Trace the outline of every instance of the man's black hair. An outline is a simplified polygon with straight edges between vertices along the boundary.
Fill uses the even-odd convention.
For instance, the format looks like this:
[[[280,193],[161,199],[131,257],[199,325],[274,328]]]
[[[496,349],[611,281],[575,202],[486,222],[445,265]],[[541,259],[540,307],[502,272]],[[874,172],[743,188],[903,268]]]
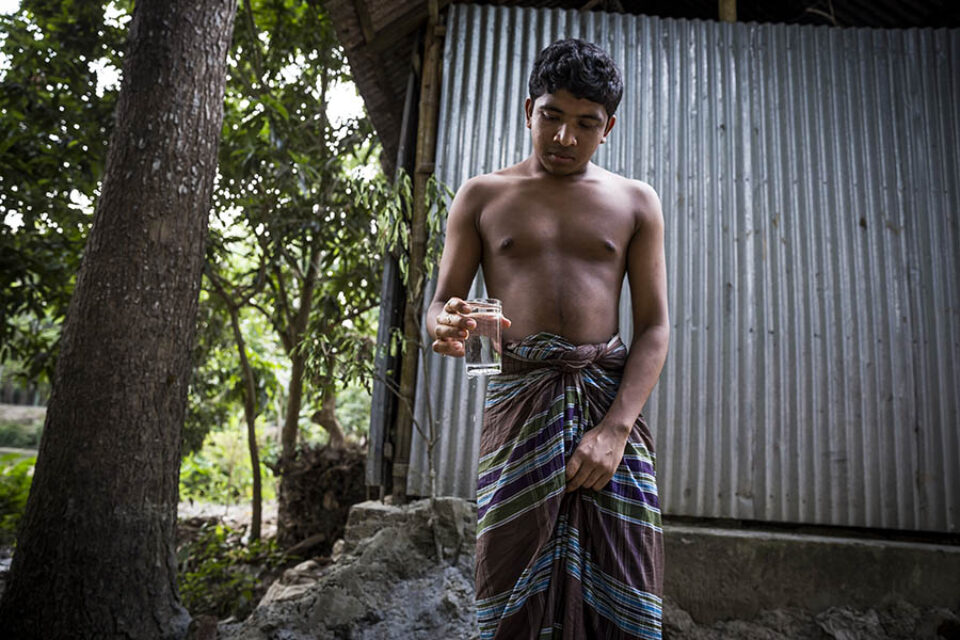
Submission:
[[[556,42],[542,50],[536,57],[529,79],[528,88],[531,99],[535,100],[542,95],[564,89],[578,98],[591,100],[604,106],[608,116],[613,116],[622,98],[623,84],[621,74],[615,63],[603,49],[591,43],[577,39],[567,39]]]

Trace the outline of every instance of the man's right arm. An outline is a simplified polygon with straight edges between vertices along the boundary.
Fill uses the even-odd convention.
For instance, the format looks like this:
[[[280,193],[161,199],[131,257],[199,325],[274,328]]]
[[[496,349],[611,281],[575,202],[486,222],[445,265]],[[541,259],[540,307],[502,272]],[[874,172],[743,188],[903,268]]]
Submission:
[[[473,178],[462,185],[451,204],[447,220],[444,246],[440,262],[435,295],[426,314],[428,335],[434,338],[433,350],[442,354],[454,356],[464,356],[463,342],[469,330],[476,327],[475,321],[461,316],[467,310],[462,300],[468,295],[470,287],[481,261],[482,253],[482,243],[476,222],[477,214],[481,205],[482,178]]]

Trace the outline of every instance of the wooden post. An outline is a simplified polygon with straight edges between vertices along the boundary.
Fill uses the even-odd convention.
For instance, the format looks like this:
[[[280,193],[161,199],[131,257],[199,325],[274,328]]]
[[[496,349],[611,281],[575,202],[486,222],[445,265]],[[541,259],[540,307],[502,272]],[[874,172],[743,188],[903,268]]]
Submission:
[[[413,426],[413,414],[421,337],[423,297],[426,277],[425,264],[427,233],[427,216],[426,185],[434,167],[439,99],[440,69],[442,53],[442,33],[436,3],[430,2],[430,18],[427,25],[422,69],[416,154],[413,190],[413,202],[406,304],[404,312],[404,351],[401,368],[400,395],[396,425],[396,438],[393,468],[393,498],[396,503],[405,503],[407,495],[407,482]]]
[[[737,13],[736,0],[719,0],[719,20],[723,22],[737,22]]]

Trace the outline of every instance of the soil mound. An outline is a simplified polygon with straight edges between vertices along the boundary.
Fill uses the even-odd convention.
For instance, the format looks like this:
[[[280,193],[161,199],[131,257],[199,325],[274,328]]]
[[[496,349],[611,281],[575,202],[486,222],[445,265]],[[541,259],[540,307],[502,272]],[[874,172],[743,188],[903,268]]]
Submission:
[[[251,616],[241,623],[221,623],[218,638],[238,640],[303,640],[320,638],[362,640],[405,640],[413,638],[477,639],[473,593],[475,507],[458,498],[436,499],[434,504],[425,499],[399,508],[374,501],[355,505],[350,513],[343,542],[334,549],[335,562],[325,567],[309,561],[287,571],[270,589]]]
[[[351,506],[367,499],[364,475],[366,452],[362,447],[351,444],[342,448],[332,447],[306,448],[298,451],[297,457],[284,468],[279,499],[280,522],[284,524],[278,531],[277,541],[281,548],[290,549],[302,557],[309,555],[329,555],[334,542],[343,536],[343,529]]]

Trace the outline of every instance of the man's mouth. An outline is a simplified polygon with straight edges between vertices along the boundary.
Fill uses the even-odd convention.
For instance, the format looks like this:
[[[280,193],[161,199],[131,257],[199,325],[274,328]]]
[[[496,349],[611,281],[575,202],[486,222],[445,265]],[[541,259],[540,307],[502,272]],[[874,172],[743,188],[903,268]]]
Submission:
[[[550,151],[547,155],[552,159],[559,162],[570,162],[574,160],[574,157],[566,154]]]

